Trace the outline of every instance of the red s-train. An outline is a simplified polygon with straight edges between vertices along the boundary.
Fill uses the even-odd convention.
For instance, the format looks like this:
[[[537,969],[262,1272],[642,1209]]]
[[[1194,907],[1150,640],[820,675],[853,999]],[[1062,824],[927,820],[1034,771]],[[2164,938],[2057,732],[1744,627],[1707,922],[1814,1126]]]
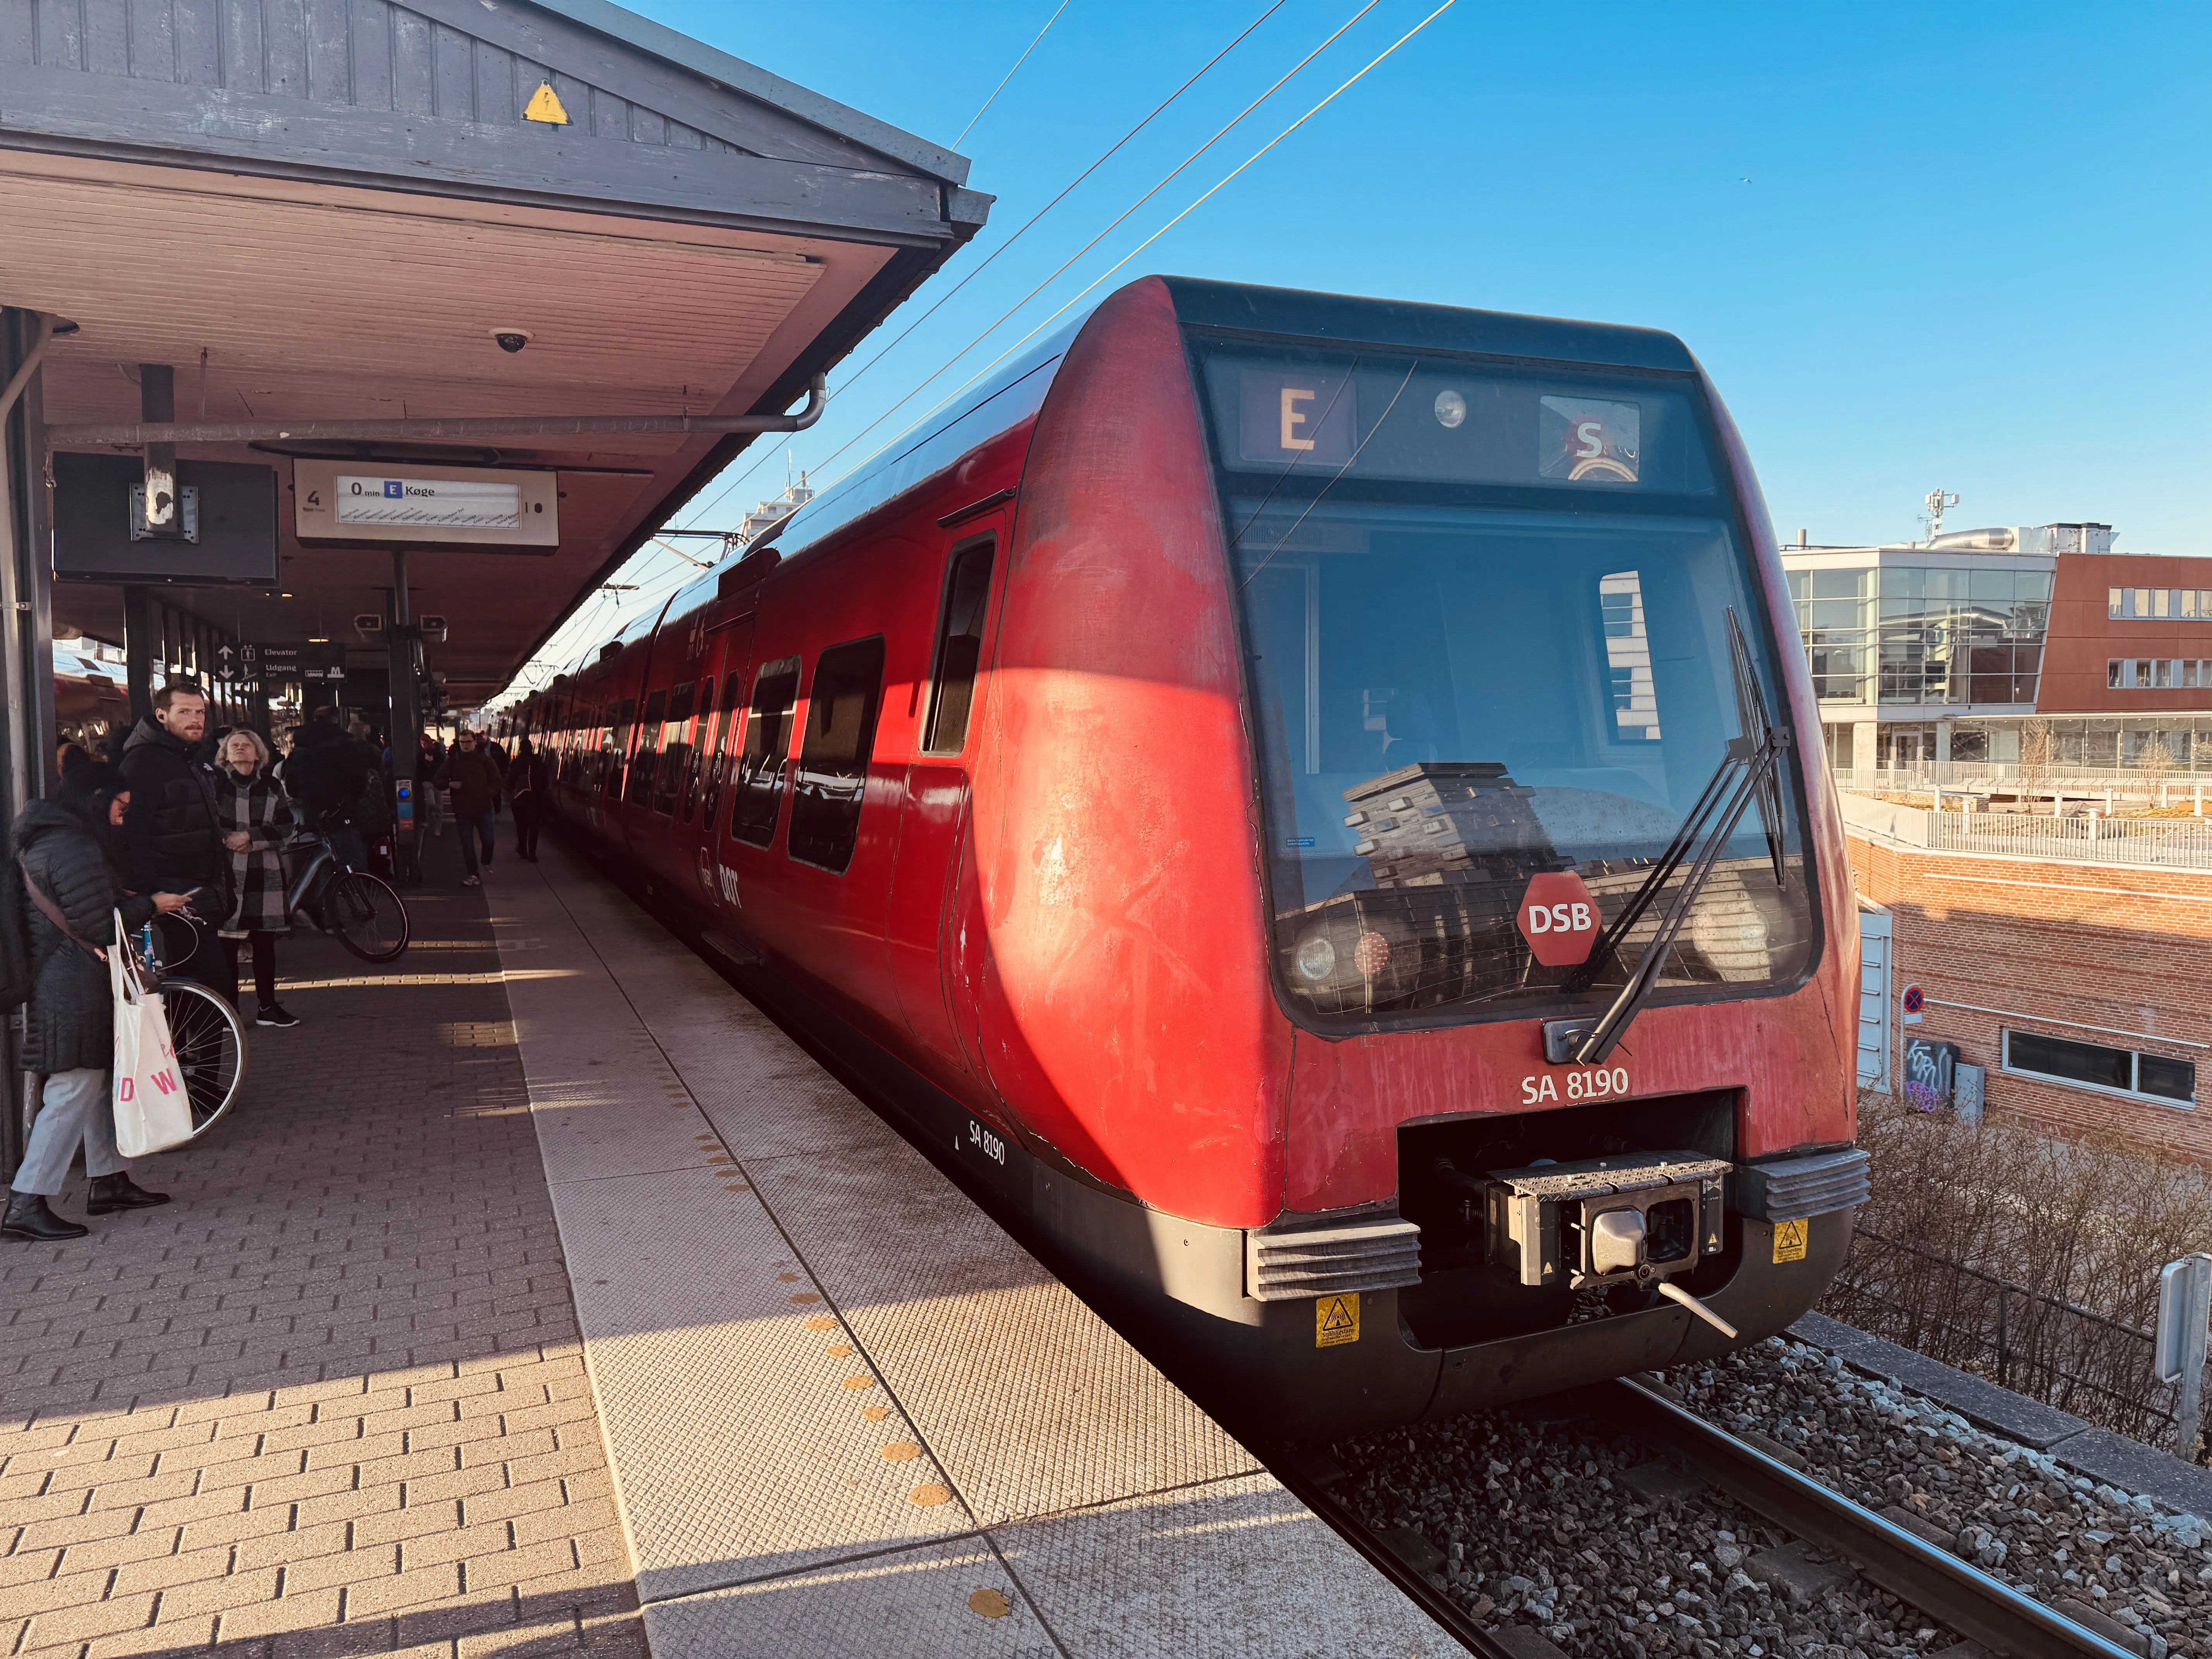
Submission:
[[[1713,1353],[1778,1330],[1814,1303],[1842,1259],[1868,1178],[1853,1140],[1858,942],[1839,819],[1820,767],[1817,717],[1764,504],[1731,421],[1687,349],[1655,331],[1149,277],[945,410],[530,700],[518,720],[554,750],[559,814],[684,908],[697,935],[886,1079],[886,1095],[1218,1383],[1287,1434],[1342,1434]]]

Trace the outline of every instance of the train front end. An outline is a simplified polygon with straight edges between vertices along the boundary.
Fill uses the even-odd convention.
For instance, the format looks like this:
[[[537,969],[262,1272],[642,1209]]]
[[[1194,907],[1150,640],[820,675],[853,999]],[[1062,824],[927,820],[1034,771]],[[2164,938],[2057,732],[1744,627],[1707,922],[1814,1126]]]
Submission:
[[[1653,331],[1154,277],[1109,299],[1068,350],[1029,450],[995,663],[993,756],[978,771],[979,884],[959,937],[989,954],[976,975],[980,1052],[1039,1165],[1036,1206],[1048,1227],[1150,1298],[1175,1349],[1251,1423],[1291,1436],[1325,1436],[1505,1401],[1723,1351],[1780,1330],[1814,1304],[1842,1261],[1868,1175],[1855,1141],[1857,923],[1838,814],[1821,769],[1818,716],[1764,504],[1725,409],[1681,343]]]
[[[1190,283],[1171,284],[1214,478],[1243,658],[1275,1004],[1295,1030],[1285,1094],[1283,1213],[1247,1236],[1244,1295],[1270,1307],[1271,1343],[1348,1419],[1454,1412],[1715,1352],[1781,1329],[1813,1304],[1842,1260],[1868,1176],[1855,1139],[1856,918],[1841,835],[1820,765],[1818,719],[1763,502],[1726,410],[1680,343],[1650,331]]]

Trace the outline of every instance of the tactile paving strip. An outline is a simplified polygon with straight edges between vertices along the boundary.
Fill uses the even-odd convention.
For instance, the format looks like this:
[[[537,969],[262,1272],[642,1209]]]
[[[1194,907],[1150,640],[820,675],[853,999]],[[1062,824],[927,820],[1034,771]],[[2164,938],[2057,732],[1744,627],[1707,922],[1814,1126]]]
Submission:
[[[904,1141],[887,1135],[833,1162],[795,1158],[752,1161],[750,1172],[871,1353],[896,1380],[901,1400],[984,1525],[1257,1470],[1257,1461],[1068,1290],[1035,1261]]]
[[[542,970],[509,990],[654,1652],[662,1659],[837,1650],[913,1655],[1444,1652],[1446,1641],[1174,1387],[763,1017],[612,890],[550,848],[497,921]],[[1224,1625],[1174,1610],[1256,1571],[1296,1609],[1270,1626],[1259,1602]],[[995,1538],[1015,1540],[1026,1565],[1010,1574]],[[1056,1631],[1063,1603],[1076,1638]]]
[[[694,1654],[725,1659],[781,1659],[801,1655],[899,1656],[901,1659],[1064,1659],[1030,1604],[988,1545],[971,1538],[778,1580],[647,1607],[644,1617],[654,1655]]]
[[[1267,1476],[1259,1475],[1151,1495],[996,1529],[990,1534],[1017,1577],[1044,1608],[1066,1652],[1093,1659],[1373,1659],[1376,1655],[1441,1659],[1461,1650],[1319,1520]]]
[[[921,1506],[908,1494],[944,1479],[926,1455],[890,1462],[883,1449],[915,1445],[915,1437],[753,1194],[727,1192],[718,1171],[695,1170],[574,1182],[552,1189],[605,1425],[618,1455],[642,1600],[795,1571],[829,1560],[969,1530],[974,1524],[957,1498]]]

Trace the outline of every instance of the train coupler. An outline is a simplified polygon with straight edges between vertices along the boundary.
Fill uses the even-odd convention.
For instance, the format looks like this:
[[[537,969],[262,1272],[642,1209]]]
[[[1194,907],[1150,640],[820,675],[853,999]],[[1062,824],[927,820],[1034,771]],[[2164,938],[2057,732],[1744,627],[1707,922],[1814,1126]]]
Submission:
[[[1688,1152],[1616,1155],[1491,1172],[1486,1205],[1488,1250],[1492,1263],[1516,1272],[1522,1285],[1538,1288],[1565,1282],[1575,1287],[1633,1283],[1648,1288],[1723,1249],[1724,1192],[1731,1163]]]

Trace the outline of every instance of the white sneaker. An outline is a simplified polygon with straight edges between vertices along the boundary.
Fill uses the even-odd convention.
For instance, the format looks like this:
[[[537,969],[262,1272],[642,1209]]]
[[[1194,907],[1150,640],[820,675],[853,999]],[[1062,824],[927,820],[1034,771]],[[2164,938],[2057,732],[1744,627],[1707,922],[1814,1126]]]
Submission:
[[[474,875],[467,875],[463,878],[462,885],[472,887],[481,886],[480,877]]]

